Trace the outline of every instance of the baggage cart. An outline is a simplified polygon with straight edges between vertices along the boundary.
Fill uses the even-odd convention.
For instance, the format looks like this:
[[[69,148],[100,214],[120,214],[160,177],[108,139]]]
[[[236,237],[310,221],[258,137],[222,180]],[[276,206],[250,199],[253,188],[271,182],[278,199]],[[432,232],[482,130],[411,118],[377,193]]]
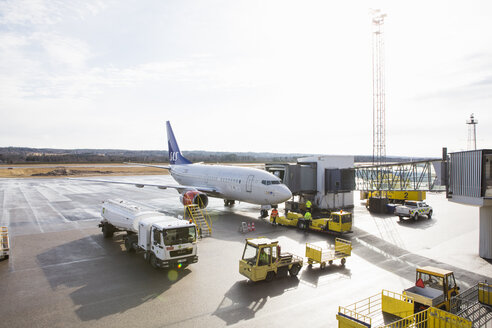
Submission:
[[[306,246],[306,256],[308,259],[308,263],[311,267],[315,263],[319,263],[321,268],[324,269],[327,263],[331,265],[335,259],[336,260],[341,259],[341,266],[345,265],[347,257],[351,256],[351,252],[352,248],[351,242],[340,238],[336,238],[335,242],[335,246],[325,249],[319,246],[313,244],[307,243]]]

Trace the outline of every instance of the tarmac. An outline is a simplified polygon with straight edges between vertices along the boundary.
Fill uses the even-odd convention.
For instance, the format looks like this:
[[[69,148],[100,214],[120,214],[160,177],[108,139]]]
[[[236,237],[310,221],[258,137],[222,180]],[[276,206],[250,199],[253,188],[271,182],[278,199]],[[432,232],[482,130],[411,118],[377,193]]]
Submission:
[[[308,327],[336,327],[337,308],[379,293],[384,289],[397,292],[414,285],[416,266],[430,265],[453,270],[462,291],[478,281],[492,280],[492,264],[478,256],[478,208],[448,202],[443,194],[428,194],[427,201],[434,209],[433,218],[399,222],[397,217],[390,215],[372,215],[361,204],[355,191],[354,232],[343,237],[353,242],[353,253],[344,267],[338,262],[322,270],[316,265],[310,268],[305,265],[297,278],[288,277],[266,282],[252,283],[238,273],[238,262],[242,255],[245,237],[264,236],[279,240],[283,250],[303,256],[306,241],[332,245],[336,236],[320,233],[306,233],[293,228],[274,226],[259,217],[259,206],[241,203],[231,208],[223,207],[223,200],[210,198],[208,210],[213,222],[213,236],[198,241],[199,262],[181,271],[154,270],[139,254],[126,254],[122,241],[123,234],[117,234],[111,239],[104,239],[99,228],[101,202],[107,199],[122,198],[176,216],[183,214],[177,191],[77,181],[60,178],[46,179],[0,179],[0,226],[9,225],[11,244],[11,259],[0,262],[0,327],[266,327],[288,327],[301,325]],[[175,183],[170,176],[104,177],[122,181]],[[256,231],[243,234],[238,231],[241,222],[255,222]]]

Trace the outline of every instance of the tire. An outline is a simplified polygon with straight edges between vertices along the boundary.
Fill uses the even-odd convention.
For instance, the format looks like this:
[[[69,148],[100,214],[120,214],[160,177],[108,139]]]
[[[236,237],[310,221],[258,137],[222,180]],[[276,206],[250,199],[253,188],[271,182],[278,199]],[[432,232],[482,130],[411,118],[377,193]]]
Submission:
[[[415,213],[413,217],[414,221],[417,221],[419,217],[418,213],[419,212]]]
[[[427,216],[429,220],[430,219],[432,218],[432,210],[430,210]]]
[[[269,271],[266,276],[265,281],[270,282],[274,279],[275,275],[276,274],[272,271]]]
[[[324,269],[326,266],[326,262],[322,262],[320,266],[321,269]]]
[[[341,265],[344,266],[345,266],[346,260],[347,259],[343,258],[341,260]]]
[[[104,238],[109,238],[113,237],[114,233],[114,231],[110,226],[109,224],[105,223],[102,227],[102,231]]]
[[[300,266],[296,264],[297,265],[293,265],[289,270],[289,273],[291,277],[296,277],[300,270]]]
[[[331,265],[333,264],[333,260],[331,260],[328,262],[330,266]]]
[[[158,268],[157,261],[156,257],[154,253],[152,253],[151,252],[149,261],[151,265],[154,269],[157,269]]]
[[[124,241],[125,247],[127,252],[129,253],[134,251],[134,249],[132,245],[131,241],[127,236]]]
[[[260,213],[261,218],[266,218],[268,215],[268,211],[266,210],[261,210]]]
[[[4,260],[8,260],[9,259],[9,255],[5,255],[4,258]]]

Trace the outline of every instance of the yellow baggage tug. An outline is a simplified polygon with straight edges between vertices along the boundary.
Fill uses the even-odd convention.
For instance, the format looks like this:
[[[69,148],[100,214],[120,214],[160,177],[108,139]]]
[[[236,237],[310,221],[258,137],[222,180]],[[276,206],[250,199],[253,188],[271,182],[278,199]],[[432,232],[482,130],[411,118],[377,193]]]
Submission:
[[[328,232],[341,234],[346,233],[352,233],[352,213],[341,210],[339,211],[332,212],[328,218],[313,218],[310,225],[308,226],[300,213],[288,212],[286,217],[282,216],[274,218],[270,217],[270,223],[286,226],[294,226],[303,229],[324,232]]]
[[[292,277],[296,277],[303,265],[303,259],[295,255],[288,253],[281,253],[280,247],[277,241],[262,237],[256,238],[247,238],[242,258],[239,262],[239,273],[243,275],[254,282],[264,280],[271,281],[277,276],[287,276],[288,272]]]

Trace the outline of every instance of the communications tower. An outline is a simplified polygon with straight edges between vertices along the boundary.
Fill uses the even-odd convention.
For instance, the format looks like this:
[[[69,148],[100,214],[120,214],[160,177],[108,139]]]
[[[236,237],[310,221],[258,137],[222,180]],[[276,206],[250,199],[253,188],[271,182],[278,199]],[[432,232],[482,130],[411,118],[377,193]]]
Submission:
[[[478,124],[478,120],[475,120],[473,112],[470,117],[471,118],[466,121],[466,123],[468,126],[468,141],[467,150],[476,150],[476,125]]]
[[[385,74],[384,51],[384,47],[383,26],[386,15],[379,10],[372,10],[372,25],[373,27],[372,42],[373,96],[373,164],[381,164],[386,162],[386,149],[385,126]]]

